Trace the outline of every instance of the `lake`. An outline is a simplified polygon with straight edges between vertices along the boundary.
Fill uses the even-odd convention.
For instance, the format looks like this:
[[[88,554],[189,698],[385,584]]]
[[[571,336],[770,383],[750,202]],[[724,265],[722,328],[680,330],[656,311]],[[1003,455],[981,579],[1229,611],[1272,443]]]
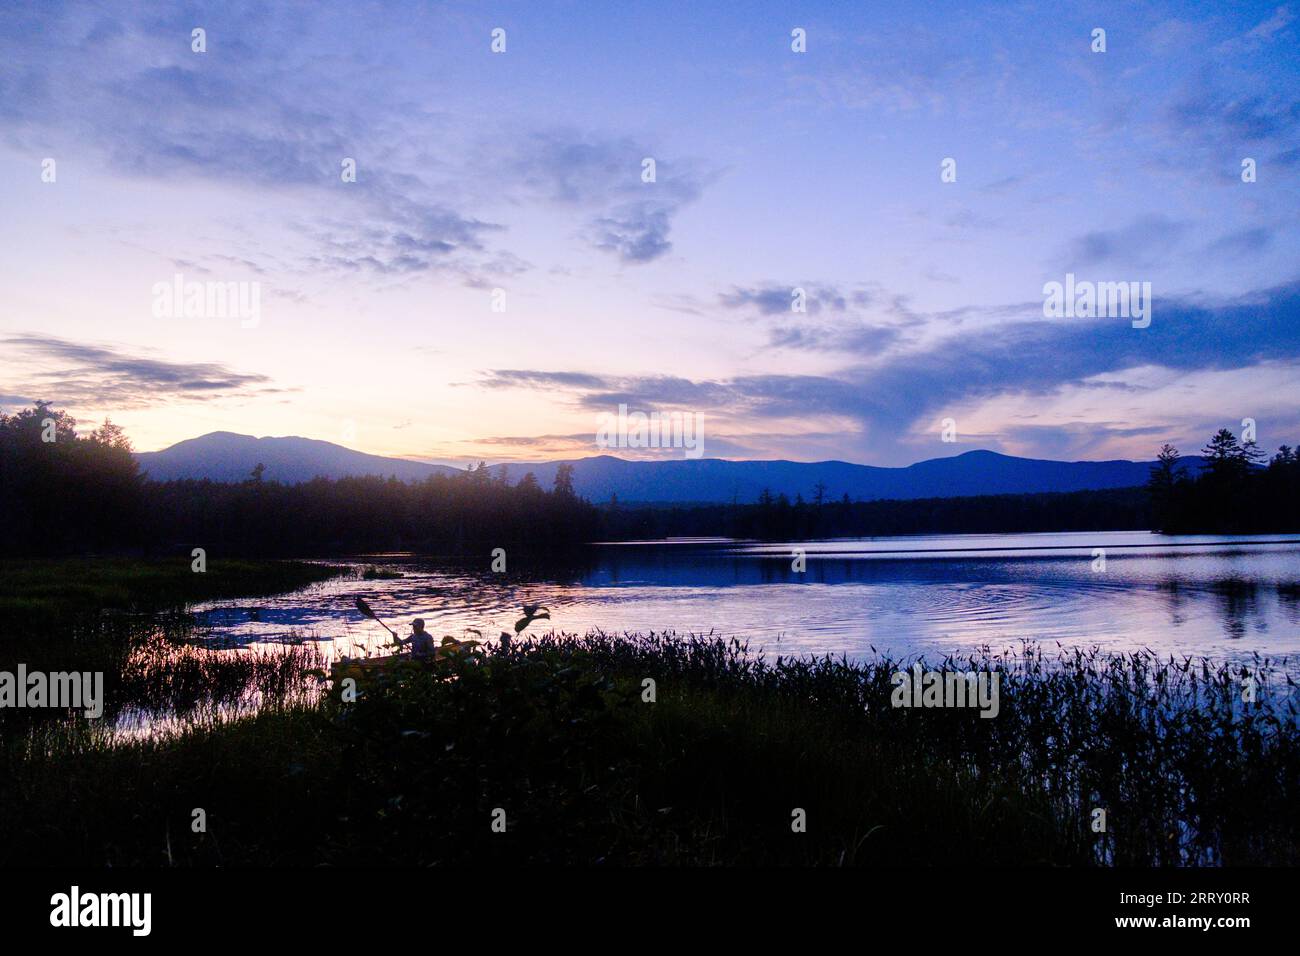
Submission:
[[[358,556],[347,564],[374,565],[403,575],[392,580],[364,580],[354,575],[274,598],[211,602],[195,609],[205,638],[233,646],[292,641],[317,641],[329,656],[381,651],[388,634],[354,610],[354,599],[363,596],[391,627],[407,635],[411,619],[423,616],[435,637],[511,632],[524,604],[545,604],[552,617],[535,622],[527,633],[590,631],[708,633],[741,638],[769,654],[902,655],[967,652],[988,644],[996,649],[1028,640],[1121,651],[1149,648],[1161,653],[1226,659],[1300,657],[1300,536],[1162,536],[1144,532],[1089,532],[1058,534],[916,536],[771,544],[720,540],[663,541],[596,545],[559,567],[508,557],[508,574],[491,573],[487,554],[477,568],[458,561],[397,554]],[[804,554],[805,571],[793,570],[799,553]]]

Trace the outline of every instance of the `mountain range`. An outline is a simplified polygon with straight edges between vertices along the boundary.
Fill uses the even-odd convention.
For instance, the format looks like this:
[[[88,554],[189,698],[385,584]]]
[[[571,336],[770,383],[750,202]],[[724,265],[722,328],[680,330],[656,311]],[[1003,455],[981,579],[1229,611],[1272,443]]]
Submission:
[[[543,487],[550,487],[560,464],[573,465],[575,491],[598,503],[616,496],[622,503],[647,502],[665,503],[754,502],[764,490],[811,499],[820,483],[827,498],[838,499],[847,493],[854,500],[927,498],[990,494],[1079,491],[1144,485],[1152,463],[1120,460],[1070,462],[1022,458],[976,449],[950,457],[922,461],[906,467],[878,467],[845,462],[737,461],[717,459],[630,461],[606,455],[567,461],[504,464],[512,484],[531,471]],[[376,475],[410,481],[459,471],[451,466],[367,454],[324,441],[295,437],[257,437],[215,431],[156,452],[136,453],[137,460],[152,479],[161,481],[190,478],[227,482],[246,480],[258,463],[264,466],[264,479],[291,484],[322,477]],[[1183,461],[1194,469],[1201,459],[1190,457]]]

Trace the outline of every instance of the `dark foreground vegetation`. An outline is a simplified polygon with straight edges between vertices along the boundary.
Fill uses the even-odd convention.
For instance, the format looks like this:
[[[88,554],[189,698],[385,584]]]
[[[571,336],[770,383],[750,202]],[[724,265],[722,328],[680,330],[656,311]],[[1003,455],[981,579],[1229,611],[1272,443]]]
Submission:
[[[85,558],[0,560],[0,622],[19,626],[36,619],[44,626],[55,626],[62,620],[82,618],[86,613],[155,611],[181,608],[188,604],[236,596],[263,596],[296,590],[340,574],[344,569],[331,565],[298,561],[216,559],[199,574],[188,555],[169,559]]]
[[[892,708],[892,661],[758,660],[733,641],[594,635],[524,641],[429,670],[414,664],[362,682],[360,699],[267,707],[255,717],[196,725],[176,736],[115,743],[66,722],[5,739],[0,762],[0,862],[177,865],[580,863],[584,864],[1065,865],[1294,864],[1300,861],[1300,736],[1289,682],[1262,660],[1248,670],[1258,682],[1258,703],[1242,703],[1243,670],[1195,661],[1081,654],[1050,662],[1034,651],[942,662],[948,670],[998,670],[1002,680],[999,716],[983,720],[975,710]],[[206,813],[207,832],[193,832],[194,809]],[[1096,807],[1106,811],[1106,832],[1092,830]],[[796,809],[806,813],[806,833],[793,830]]]
[[[255,597],[301,589],[348,571],[345,567],[294,561],[225,560],[212,563],[203,574],[194,572],[189,557],[162,560],[94,559],[0,560],[0,671],[15,674],[20,663],[30,672],[98,672],[104,674],[105,713],[97,725],[108,728],[131,710],[186,718],[205,709],[236,707],[257,700],[292,700],[303,692],[303,669],[322,667],[323,657],[309,644],[251,650],[237,655],[193,642],[194,620],[186,609],[196,602],[241,596]],[[17,737],[34,727],[62,726],[66,715],[58,711],[5,707],[0,708],[0,740]]]

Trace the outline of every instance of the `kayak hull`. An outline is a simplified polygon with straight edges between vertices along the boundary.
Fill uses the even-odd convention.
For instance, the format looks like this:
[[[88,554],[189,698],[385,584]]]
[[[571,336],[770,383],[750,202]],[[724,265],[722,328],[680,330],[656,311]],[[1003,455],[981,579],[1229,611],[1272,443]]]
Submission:
[[[365,677],[383,673],[400,666],[416,666],[427,669],[438,663],[461,655],[479,642],[468,641],[444,644],[436,650],[432,656],[418,657],[408,654],[397,654],[366,658],[346,659],[333,663],[330,675],[336,680]]]

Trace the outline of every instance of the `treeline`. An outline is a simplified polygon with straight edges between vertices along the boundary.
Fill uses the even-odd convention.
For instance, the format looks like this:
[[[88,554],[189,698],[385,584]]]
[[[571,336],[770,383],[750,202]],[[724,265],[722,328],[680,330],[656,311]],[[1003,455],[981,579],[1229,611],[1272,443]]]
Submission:
[[[237,484],[189,480],[147,484],[148,499],[157,524],[152,536],[155,541],[204,544],[244,554],[291,553],[305,555],[322,552],[375,549],[457,553],[497,548],[542,550],[573,545],[597,538],[599,517],[595,508],[574,493],[571,474],[561,471],[549,492],[533,482],[509,485],[483,466],[453,475],[436,474],[416,483],[376,477],[319,478],[292,486],[253,478]]]
[[[1149,498],[1142,487],[1061,493],[1013,494],[904,500],[851,501],[847,495],[836,501],[816,501],[766,493],[754,504],[622,508],[614,502],[602,508],[603,527],[608,540],[648,539],[677,536],[718,536],[767,540],[797,540],[831,537],[857,537],[939,533],[1010,533],[1147,529],[1150,525]]]
[[[1194,474],[1181,462],[1178,450],[1169,444],[1163,445],[1147,486],[1154,527],[1166,533],[1277,533],[1300,532],[1300,460],[1294,447],[1283,444],[1271,459],[1250,440],[1241,443],[1229,429],[1220,429],[1202,451],[1205,463]]]
[[[412,483],[374,477],[320,479],[292,486],[263,480],[260,466],[242,483],[183,480],[157,483],[142,477],[123,429],[110,423],[78,436],[74,419],[43,402],[0,420],[0,555],[31,556],[202,548],[242,554],[308,554],[339,550],[400,549],[453,552],[498,547],[554,549],[600,537],[599,511],[573,491],[572,468],[560,468],[551,489],[542,489],[531,475],[510,486],[500,472],[483,465],[451,476],[440,474]]]
[[[1211,439],[1199,474],[1191,474],[1172,446],[1164,445],[1146,488],[865,502],[826,498],[824,488],[813,489],[811,500],[764,492],[756,503],[667,507],[594,506],[574,492],[572,467],[560,467],[550,490],[541,488],[531,473],[512,486],[502,470],[479,466],[453,475],[437,474],[415,483],[372,477],[315,480],[292,486],[264,480],[260,466],[242,483],[187,480],[154,483],[141,474],[123,430],[109,422],[80,436],[72,418],[41,403],[10,416],[0,415],[0,554],[17,557],[202,548],[240,554],[292,555],[382,549],[453,553],[502,547],[543,551],[599,540],[702,536],[779,540],[937,533],[1004,533],[1144,529],[1215,533],[1300,532],[1300,461],[1295,450],[1284,445],[1268,463],[1252,442],[1241,443],[1225,428]]]
[[[84,436],[75,435],[76,420],[42,403],[11,416],[0,414],[0,554],[28,556],[113,550],[129,539],[137,539],[148,516],[146,489],[123,429],[108,422]]]

